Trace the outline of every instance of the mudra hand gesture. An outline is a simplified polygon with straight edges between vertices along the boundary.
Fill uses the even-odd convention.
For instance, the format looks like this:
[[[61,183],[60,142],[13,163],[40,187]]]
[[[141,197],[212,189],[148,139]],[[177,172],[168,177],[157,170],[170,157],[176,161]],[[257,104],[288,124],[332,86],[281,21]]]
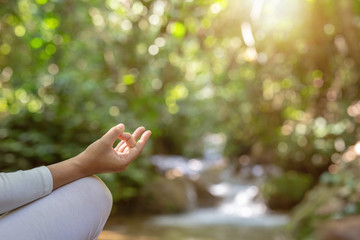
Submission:
[[[83,177],[101,173],[120,172],[126,169],[129,164],[137,158],[145,146],[152,132],[142,127],[137,128],[132,134],[124,132],[125,128],[124,124],[118,124],[110,129],[106,134],[86,148],[86,150],[73,158],[48,166],[53,176],[53,185],[55,189],[69,182]],[[121,140],[115,148],[113,146],[117,139]]]
[[[83,166],[84,170],[90,175],[95,174],[109,172],[120,172],[126,169],[126,167],[140,155],[151,134],[150,130],[146,131],[144,127],[140,127],[135,130],[133,134],[125,132],[124,133],[125,127],[122,123],[113,127],[102,137],[89,146],[86,150],[79,155],[80,159],[79,160]],[[114,143],[117,139],[121,140],[117,146],[113,148]],[[140,141],[136,142],[139,137]]]

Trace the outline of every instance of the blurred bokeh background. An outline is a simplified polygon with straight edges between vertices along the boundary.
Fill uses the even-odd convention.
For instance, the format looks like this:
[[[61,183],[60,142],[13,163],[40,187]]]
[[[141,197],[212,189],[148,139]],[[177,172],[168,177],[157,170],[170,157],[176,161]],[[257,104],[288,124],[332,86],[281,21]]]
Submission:
[[[54,163],[76,155],[113,125],[123,122],[129,132],[142,125],[153,131],[151,140],[141,157],[122,174],[105,174],[101,176],[113,193],[114,206],[108,232],[104,232],[103,239],[154,239],[326,239],[327,226],[334,220],[339,232],[349,233],[348,226],[354,223],[346,216],[360,213],[360,146],[357,142],[360,132],[359,70],[360,66],[360,0],[149,0],[0,0],[0,171],[11,171]],[[150,215],[182,213],[155,219]],[[342,223],[345,218],[350,224]]]

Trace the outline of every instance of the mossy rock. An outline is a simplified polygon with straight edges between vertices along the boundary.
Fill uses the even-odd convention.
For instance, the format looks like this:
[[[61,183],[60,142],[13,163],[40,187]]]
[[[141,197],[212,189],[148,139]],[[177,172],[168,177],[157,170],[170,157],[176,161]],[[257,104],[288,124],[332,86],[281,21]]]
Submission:
[[[313,180],[311,176],[307,174],[302,174],[291,171],[285,173],[281,176],[272,178],[267,181],[261,188],[261,193],[264,199],[266,204],[270,209],[277,210],[287,210],[292,208],[302,200],[306,192],[311,188]]]
[[[164,177],[159,177],[155,182],[150,183],[145,187],[141,201],[139,201],[141,209],[147,213],[157,214],[172,213],[177,213],[186,211],[188,208],[189,199],[188,198],[188,191],[194,191],[192,184],[188,179],[181,177],[176,178],[171,180]]]

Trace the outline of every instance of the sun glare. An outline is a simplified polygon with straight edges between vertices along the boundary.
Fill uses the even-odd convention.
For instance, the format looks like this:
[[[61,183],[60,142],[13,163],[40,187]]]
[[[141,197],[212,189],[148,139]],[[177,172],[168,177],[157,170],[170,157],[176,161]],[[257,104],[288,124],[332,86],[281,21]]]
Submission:
[[[256,41],[263,39],[267,34],[273,34],[277,38],[284,38],[286,34],[296,28],[296,26],[302,22],[304,16],[302,11],[303,9],[305,0],[247,0],[247,4],[248,16],[247,21],[243,21],[240,26],[242,38],[247,48],[243,55],[244,59],[249,62],[256,61],[263,64],[268,60],[265,52],[258,52]],[[234,9],[239,9],[240,7],[239,2],[233,1]]]
[[[250,14],[251,19],[254,23],[262,25],[262,27],[268,30],[275,29],[291,29],[293,25],[297,22],[297,19],[301,18],[301,7],[304,0],[252,0],[252,6]]]

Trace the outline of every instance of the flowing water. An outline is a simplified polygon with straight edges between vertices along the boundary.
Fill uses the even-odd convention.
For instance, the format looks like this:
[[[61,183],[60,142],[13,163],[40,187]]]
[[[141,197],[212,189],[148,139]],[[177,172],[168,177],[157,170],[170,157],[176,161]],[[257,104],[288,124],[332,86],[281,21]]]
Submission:
[[[126,219],[122,218],[112,219],[107,226],[105,231],[99,240],[132,239],[155,240],[234,240],[238,239],[255,240],[285,240],[290,239],[286,234],[283,227],[288,221],[288,216],[285,214],[271,213],[260,199],[255,199],[258,193],[258,189],[255,185],[247,184],[238,184],[226,182],[211,185],[210,192],[215,195],[221,196],[223,200],[218,206],[210,208],[196,208],[186,213],[180,214],[166,215],[144,218],[135,217]],[[117,235],[111,235],[110,231],[117,233]]]
[[[224,182],[219,184],[213,185],[210,189],[213,194],[223,197],[223,201],[217,207],[201,209],[196,209],[187,213],[174,215],[159,216],[149,219],[146,223],[154,227],[161,229],[171,229],[174,235],[176,231],[179,237],[174,239],[184,240],[189,239],[197,240],[204,239],[222,239],[226,240],[237,239],[250,239],[254,240],[261,239],[287,239],[282,228],[287,223],[288,219],[287,215],[283,214],[279,214],[269,213],[264,203],[259,200],[253,200],[258,193],[258,188],[253,185],[241,185]],[[158,239],[169,239],[165,237]]]
[[[218,196],[220,193],[224,196],[224,200],[216,207],[210,208],[196,209],[187,213],[182,214],[159,216],[152,218],[150,222],[154,225],[165,226],[179,226],[186,227],[201,226],[205,227],[218,226],[254,227],[271,228],[285,225],[288,220],[287,216],[283,214],[273,214],[269,213],[264,203],[260,201],[255,201],[254,199],[258,193],[257,187],[253,185],[234,185],[227,183],[223,183],[213,186]]]
[[[100,235],[99,240],[120,240],[124,239],[129,240],[135,239],[144,240],[236,240],[240,239],[249,240],[286,240],[290,239],[284,231],[284,227],[288,221],[288,216],[285,214],[273,213],[269,211],[264,203],[258,196],[259,189],[256,185],[240,179],[232,179],[226,171],[223,171],[222,181],[216,184],[209,185],[208,189],[210,193],[222,199],[220,203],[215,207],[207,208],[192,208],[188,212],[180,214],[166,215],[147,217],[115,218],[111,219],[105,227],[105,231]],[[165,172],[175,168],[190,177],[194,174],[202,174],[201,171],[208,168],[217,163],[212,161],[212,163],[195,160],[186,160],[180,157],[155,157],[153,160],[154,165],[159,167],[161,171]],[[193,189],[189,188],[189,193],[193,193]],[[190,196],[189,200],[194,199]]]
[[[109,232],[105,232],[100,240],[124,239],[163,240],[234,240],[238,239],[251,240],[284,240],[290,239],[286,235],[282,227],[287,223],[288,217],[283,214],[279,214],[269,213],[264,204],[260,201],[254,201],[254,197],[257,193],[257,187],[252,185],[237,185],[226,183],[222,183],[213,187],[213,191],[224,196],[224,200],[218,207],[199,209],[195,209],[187,213],[170,215],[165,215],[146,218],[125,218],[112,219],[106,229],[118,233],[117,237]]]

